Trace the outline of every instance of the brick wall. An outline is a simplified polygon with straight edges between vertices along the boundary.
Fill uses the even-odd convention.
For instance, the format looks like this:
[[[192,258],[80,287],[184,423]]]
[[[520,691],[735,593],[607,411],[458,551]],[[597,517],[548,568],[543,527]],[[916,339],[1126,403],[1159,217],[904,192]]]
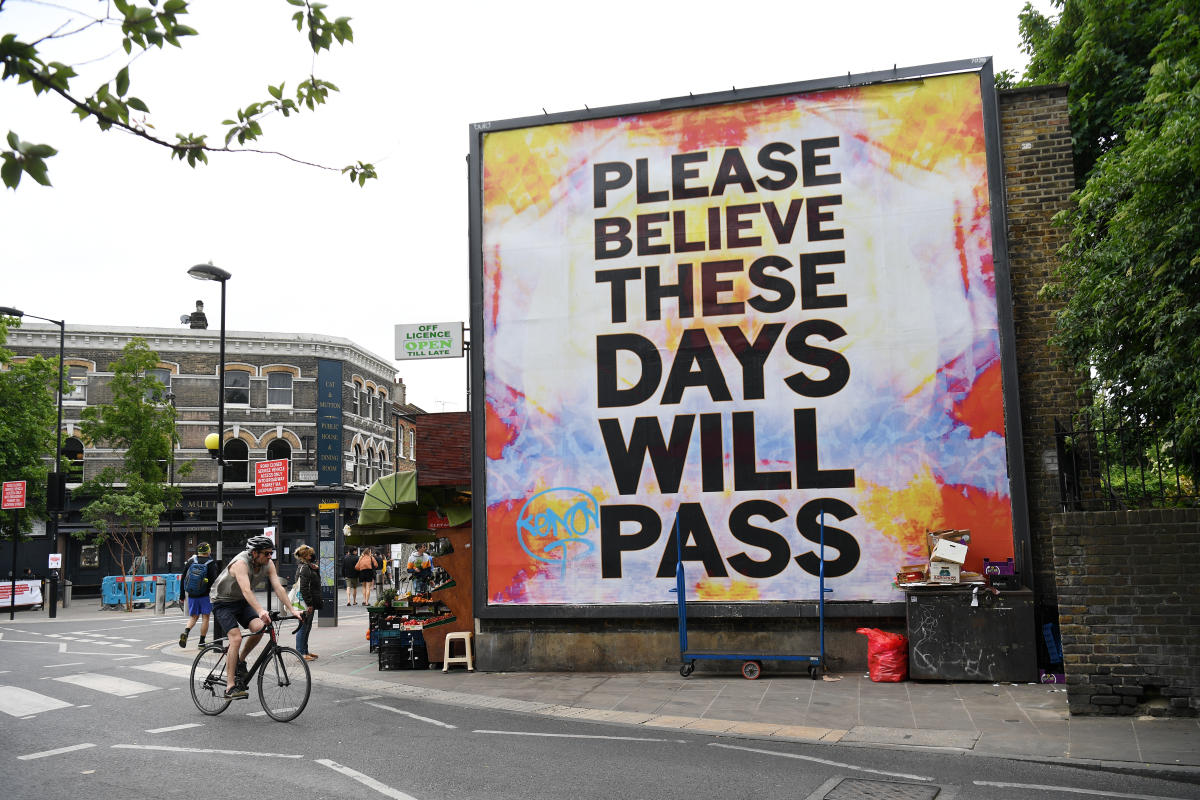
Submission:
[[[1135,714],[1196,716],[1200,707],[1200,596],[1195,589],[1195,579],[1200,573],[1200,508],[1073,513],[1056,515],[1053,526],[1054,565],[1059,577],[1060,626],[1068,686],[1069,707],[1073,714]]]
[[[1045,86],[999,92],[1013,312],[1031,540],[1032,585],[1042,607],[1052,607],[1057,596],[1050,538],[1051,519],[1060,511],[1054,430],[1055,418],[1067,420],[1079,406],[1077,391],[1082,381],[1057,363],[1059,352],[1048,344],[1059,305],[1038,298],[1039,289],[1052,280],[1058,259],[1056,252],[1065,240],[1065,232],[1051,223],[1054,215],[1066,206],[1075,184],[1066,86]]]

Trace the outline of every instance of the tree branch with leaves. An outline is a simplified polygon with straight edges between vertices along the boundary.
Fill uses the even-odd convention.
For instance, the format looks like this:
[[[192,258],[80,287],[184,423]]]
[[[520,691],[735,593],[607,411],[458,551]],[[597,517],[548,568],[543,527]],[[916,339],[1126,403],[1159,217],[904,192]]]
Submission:
[[[359,185],[378,177],[374,164],[358,161],[341,169],[312,162],[278,151],[245,146],[263,137],[262,120],[279,113],[285,118],[303,111],[315,111],[339,87],[312,74],[298,83],[294,97],[284,97],[285,82],[267,87],[266,97],[242,108],[221,123],[226,127],[223,147],[209,144],[207,134],[176,133],[174,142],[156,135],[149,120],[150,108],[144,100],[130,93],[130,67],[141,54],[169,45],[181,49],[186,39],[200,34],[180,20],[189,12],[186,0],[147,0],[148,5],[139,5],[131,0],[103,0],[103,16],[91,16],[78,9],[65,9],[69,20],[40,38],[25,42],[12,33],[0,36],[0,80],[15,80],[17,84],[28,85],[36,95],[56,95],[82,120],[92,119],[102,131],[119,130],[169,150],[172,157],[194,166],[207,163],[210,153],[253,153],[271,155],[316,168],[340,172]],[[130,60],[90,95],[81,95],[74,86],[79,76],[74,66],[43,59],[40,49],[46,41],[77,35],[94,27],[111,29]],[[354,41],[349,17],[328,18],[325,4],[305,0],[285,0],[298,9],[291,18],[315,55]],[[15,131],[7,132],[7,149],[0,150],[0,177],[6,187],[16,190],[24,174],[41,185],[50,185],[47,160],[58,153],[54,147],[22,140]],[[6,0],[0,0],[0,15],[4,10]]]

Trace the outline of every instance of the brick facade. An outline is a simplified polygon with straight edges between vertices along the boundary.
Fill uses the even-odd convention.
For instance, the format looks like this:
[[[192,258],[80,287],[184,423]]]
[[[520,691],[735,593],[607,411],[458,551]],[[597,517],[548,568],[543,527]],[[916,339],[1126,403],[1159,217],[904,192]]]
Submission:
[[[1057,363],[1058,351],[1048,343],[1059,305],[1039,298],[1039,290],[1054,279],[1058,248],[1065,242],[1065,231],[1052,223],[1055,214],[1066,207],[1075,184],[1066,86],[1045,86],[999,92],[999,100],[1014,324],[1031,541],[1032,584],[1042,608],[1052,608],[1056,598],[1054,567],[1050,539],[1051,520],[1060,509],[1054,428],[1055,419],[1068,420],[1080,404],[1077,391],[1082,381]]]
[[[1194,579],[1200,572],[1200,508],[1073,513],[1056,515],[1053,526],[1054,566],[1058,576],[1061,634],[1068,685],[1069,708],[1073,714],[1135,714],[1194,716],[1200,711],[1200,598],[1194,590]]]

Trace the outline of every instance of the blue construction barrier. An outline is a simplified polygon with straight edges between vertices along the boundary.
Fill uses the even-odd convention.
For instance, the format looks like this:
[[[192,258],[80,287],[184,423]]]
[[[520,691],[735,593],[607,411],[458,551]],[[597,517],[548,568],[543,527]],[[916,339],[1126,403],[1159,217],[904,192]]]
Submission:
[[[178,601],[180,597],[180,576],[176,574],[167,574],[155,575],[107,576],[102,579],[101,590],[101,601],[103,605],[124,605],[127,601],[128,586],[132,586],[132,602],[136,604],[143,603],[151,603],[155,602],[156,579],[160,577],[164,578],[166,595],[165,602],[170,603]]]

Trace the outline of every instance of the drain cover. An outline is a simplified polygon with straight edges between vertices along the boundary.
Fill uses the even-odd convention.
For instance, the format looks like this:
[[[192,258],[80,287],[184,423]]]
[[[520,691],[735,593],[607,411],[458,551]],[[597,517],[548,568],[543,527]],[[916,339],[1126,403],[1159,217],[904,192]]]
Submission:
[[[844,779],[823,796],[824,800],[933,800],[939,793],[939,787],[907,783],[857,779]]]

